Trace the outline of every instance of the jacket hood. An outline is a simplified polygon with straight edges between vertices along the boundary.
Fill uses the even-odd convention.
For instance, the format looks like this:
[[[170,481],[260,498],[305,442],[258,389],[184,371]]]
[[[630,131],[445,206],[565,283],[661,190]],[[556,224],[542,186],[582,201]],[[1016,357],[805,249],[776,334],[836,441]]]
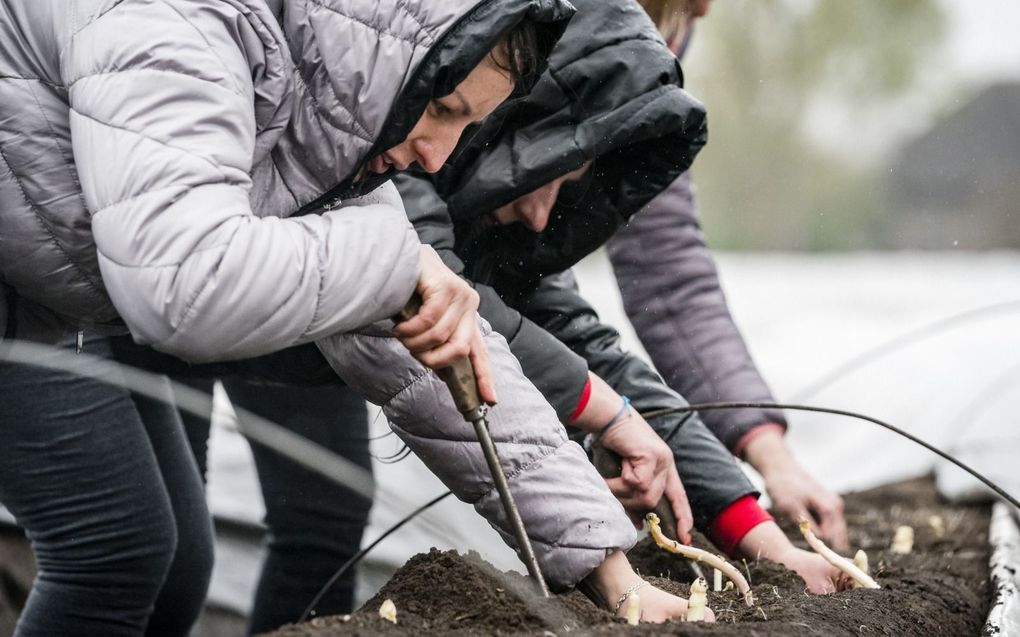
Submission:
[[[623,222],[663,190],[689,166],[708,138],[704,107],[682,89],[683,79],[679,64],[637,2],[605,2],[601,0],[576,0],[577,13],[550,57],[549,66],[527,98],[501,107],[458,154],[458,159],[435,180],[457,227],[458,249],[470,272],[475,267],[496,268],[516,278],[532,278],[566,269],[606,241]],[[580,188],[566,188],[555,206],[545,231],[536,234],[519,226],[493,227],[487,213],[589,162],[593,162]]]
[[[217,214],[287,217],[371,190],[389,176],[362,180],[356,192],[350,186],[360,167],[375,153],[405,138],[433,96],[454,89],[509,28],[529,18],[559,36],[574,8],[564,0],[173,0],[151,3],[120,0],[6,0],[0,3],[0,181],[0,281],[23,298],[73,324],[123,327],[99,271],[99,253],[117,249],[120,263],[143,263],[143,244],[125,230],[108,230],[109,244],[98,250],[96,222],[119,215],[139,225],[165,224],[166,245],[173,254],[153,254],[160,264],[185,262],[198,241],[216,242],[213,232],[238,237],[185,195],[194,195]],[[330,262],[329,272],[338,272],[341,259],[326,249],[297,252],[316,255]],[[106,162],[113,152],[144,158],[110,170]],[[180,286],[201,284],[204,267],[178,279]],[[172,208],[189,211],[187,221],[163,213]],[[260,236],[284,236],[286,230],[259,230]],[[257,245],[280,258],[271,240]],[[143,152],[153,141],[158,149]]]
[[[346,0],[282,0],[283,25],[298,72],[314,98],[317,117],[346,137],[353,136],[359,143],[333,147],[341,154],[331,165],[347,168],[327,195],[304,207],[305,212],[326,200],[356,196],[370,191],[393,176],[369,174],[355,184],[353,178],[371,157],[404,141],[433,98],[450,94],[485,57],[504,34],[523,21],[530,20],[547,33],[541,40],[551,50],[573,13],[573,7],[564,0],[449,0],[409,3],[402,0],[382,0],[365,4]]]

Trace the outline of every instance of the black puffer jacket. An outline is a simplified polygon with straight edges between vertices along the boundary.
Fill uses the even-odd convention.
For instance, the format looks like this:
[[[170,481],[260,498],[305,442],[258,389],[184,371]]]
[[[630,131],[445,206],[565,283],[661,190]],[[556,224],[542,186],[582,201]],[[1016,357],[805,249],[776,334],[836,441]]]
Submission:
[[[439,175],[435,185],[447,200],[456,231],[456,246],[470,278],[492,281],[506,299],[527,292],[540,276],[561,272],[604,243],[623,222],[664,189],[689,166],[707,139],[705,112],[701,104],[683,90],[681,68],[637,2],[580,1],[574,4],[580,9],[569,24],[567,40],[550,55],[549,67],[527,99],[507,104],[487,120],[465,148],[459,150],[457,163]],[[536,234],[517,226],[492,228],[486,213],[546,184],[552,178],[578,168],[590,159],[594,163],[574,194],[566,193],[558,201],[575,201],[575,205],[556,204],[546,231]]]
[[[701,106],[681,89],[682,77],[675,59],[637,3],[576,0],[578,11],[550,58],[550,66],[530,97],[494,115],[439,178],[401,176],[395,180],[422,241],[433,245],[451,268],[473,281],[481,297],[481,313],[507,340],[526,373],[564,419],[575,409],[590,368],[642,411],[687,405],[646,363],[620,349],[618,332],[600,322],[595,312],[578,294],[569,273],[556,276],[609,239],[620,224],[670,184],[689,164],[705,140],[705,117]],[[729,453],[695,416],[669,415],[649,423],[664,436],[680,430],[670,441],[700,528],[732,501],[754,491]],[[589,178],[579,184],[583,191],[575,206],[557,205],[547,229],[538,235],[517,227],[494,227],[487,213],[590,160],[595,160]],[[563,193],[560,202],[581,193]]]

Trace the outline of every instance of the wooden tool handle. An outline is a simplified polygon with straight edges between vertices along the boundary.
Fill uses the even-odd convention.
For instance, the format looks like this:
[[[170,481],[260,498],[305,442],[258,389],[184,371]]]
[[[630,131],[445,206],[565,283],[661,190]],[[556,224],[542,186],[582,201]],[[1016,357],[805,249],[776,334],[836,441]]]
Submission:
[[[437,374],[448,386],[458,411],[465,414],[477,410],[482,404],[473,367],[468,358],[463,358],[454,362],[451,366],[437,370]],[[399,323],[413,318],[421,308],[422,300],[419,294],[416,292],[393,320]]]
[[[603,478],[611,478],[620,476],[622,472],[622,459],[617,453],[604,447],[597,442],[592,449],[593,463],[596,469]],[[661,521],[661,528],[663,535],[672,540],[677,540],[677,521],[669,501],[663,496],[653,510],[659,517]]]

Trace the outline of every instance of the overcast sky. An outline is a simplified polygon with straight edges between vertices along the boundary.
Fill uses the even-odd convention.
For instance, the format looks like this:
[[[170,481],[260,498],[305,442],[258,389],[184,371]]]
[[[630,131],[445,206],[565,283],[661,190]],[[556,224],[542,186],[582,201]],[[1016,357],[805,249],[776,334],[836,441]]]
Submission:
[[[854,150],[847,158],[860,163],[883,162],[904,143],[930,129],[938,119],[962,107],[987,85],[1002,81],[1020,81],[1020,0],[941,0],[947,19],[946,40],[942,49],[930,63],[921,68],[922,79],[916,89],[901,100],[870,111],[867,114],[821,102],[807,114],[806,127],[810,136],[833,153],[842,154],[848,147]],[[894,0],[853,0],[858,1],[898,1]]]
[[[1020,0],[942,0],[949,23],[949,40],[947,50],[950,54],[950,64],[963,75],[974,80],[993,80],[1007,77],[1020,79]]]

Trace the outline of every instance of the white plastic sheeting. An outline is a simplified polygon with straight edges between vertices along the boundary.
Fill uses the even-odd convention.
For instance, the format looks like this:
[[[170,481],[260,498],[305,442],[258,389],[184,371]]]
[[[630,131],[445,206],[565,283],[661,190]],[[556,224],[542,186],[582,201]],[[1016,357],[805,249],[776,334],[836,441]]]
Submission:
[[[1020,530],[1018,530],[1016,512],[1003,503],[996,503],[993,508],[989,537],[993,552],[990,560],[991,578],[994,591],[993,605],[988,617],[983,634],[999,637],[1020,637]]]

